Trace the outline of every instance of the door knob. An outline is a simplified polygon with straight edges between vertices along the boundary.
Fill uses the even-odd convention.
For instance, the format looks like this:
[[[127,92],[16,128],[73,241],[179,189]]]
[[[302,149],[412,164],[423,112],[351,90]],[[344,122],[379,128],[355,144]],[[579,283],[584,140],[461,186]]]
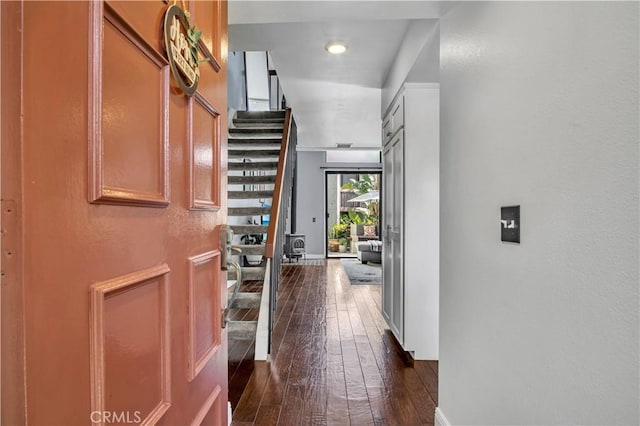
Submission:
[[[233,232],[231,228],[227,225],[221,225],[219,229],[219,237],[221,257],[221,268],[224,272],[228,270],[228,265],[231,260],[232,249],[231,245],[233,240]]]

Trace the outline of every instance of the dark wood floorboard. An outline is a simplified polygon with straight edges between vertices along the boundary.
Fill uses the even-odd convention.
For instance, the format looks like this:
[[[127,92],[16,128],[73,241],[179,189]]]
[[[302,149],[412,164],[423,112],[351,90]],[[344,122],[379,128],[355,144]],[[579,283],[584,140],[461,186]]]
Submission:
[[[233,425],[432,425],[437,399],[437,361],[412,361],[398,344],[388,329],[380,312],[381,286],[350,285],[339,260],[328,260],[320,264],[291,264],[283,267],[273,334],[272,351],[269,361],[256,363],[245,389],[234,408]],[[244,349],[238,346],[230,346],[230,350],[239,353]],[[243,369],[240,361],[235,371]]]

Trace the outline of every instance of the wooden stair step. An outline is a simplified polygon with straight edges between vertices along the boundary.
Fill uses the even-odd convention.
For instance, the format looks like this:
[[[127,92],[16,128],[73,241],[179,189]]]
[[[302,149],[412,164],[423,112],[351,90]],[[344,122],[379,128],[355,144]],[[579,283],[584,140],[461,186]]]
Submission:
[[[241,250],[242,254],[249,255],[264,255],[265,251],[265,246],[262,244],[242,244],[238,245],[234,245],[233,247]]]
[[[236,235],[249,234],[262,234],[267,232],[268,226],[266,225],[230,225],[231,228]],[[250,279],[250,278],[242,276],[245,279]],[[243,271],[244,273],[244,268]]]
[[[262,297],[262,293],[258,292],[239,292],[232,298],[234,299],[230,301],[229,308],[234,309],[259,309]]]
[[[270,157],[279,157],[280,153],[280,150],[270,149],[266,150],[252,149],[229,149],[228,152],[230,158],[243,158],[243,157],[247,158]]]
[[[232,171],[249,170],[276,170],[278,166],[278,161],[274,162],[228,162],[228,170]]]
[[[248,216],[263,215],[270,214],[272,208],[268,207],[228,207],[228,216]]]
[[[257,327],[257,321],[240,321],[232,320],[227,322],[227,330],[229,339],[242,340],[255,340],[256,333]]]
[[[276,179],[276,175],[274,174],[272,175],[250,176],[242,176],[228,175],[228,183],[231,184],[274,184]]]
[[[273,190],[267,190],[263,191],[228,191],[228,199],[262,199],[269,198],[269,199],[273,197]]]

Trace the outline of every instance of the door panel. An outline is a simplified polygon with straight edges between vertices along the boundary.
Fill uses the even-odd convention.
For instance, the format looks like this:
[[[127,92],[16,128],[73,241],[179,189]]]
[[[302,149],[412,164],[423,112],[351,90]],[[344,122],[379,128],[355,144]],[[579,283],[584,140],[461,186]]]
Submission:
[[[196,102],[174,90],[161,46],[161,23],[166,4],[160,0],[144,2],[23,2],[22,95],[24,122],[20,156],[13,156],[23,170],[21,216],[24,246],[17,254],[22,258],[26,403],[29,425],[116,424],[138,419],[160,424],[226,424],[227,379],[226,336],[219,317],[226,302],[226,275],[221,271],[217,226],[226,223],[226,195],[221,189],[226,183],[226,129],[217,123],[226,123],[226,2],[191,3],[192,23],[199,25],[221,68],[205,62]]]
[[[403,242],[402,238],[403,226],[404,186],[403,153],[403,131],[399,131],[392,142],[393,162],[393,177],[394,195],[392,237],[391,236],[393,252],[392,266],[393,276],[393,289],[392,328],[399,342],[403,344],[404,304],[403,250]]]
[[[20,142],[22,129],[21,116],[21,56],[22,24],[21,3],[2,1],[0,5],[0,33],[1,71],[0,104],[1,156],[2,162],[1,171],[2,195],[0,203],[1,238],[0,310],[2,314],[0,337],[0,358],[1,410],[0,425],[21,425],[26,423],[25,408],[24,357],[24,311],[22,279],[22,195],[21,186],[22,166],[21,162],[22,150]]]
[[[383,175],[384,183],[383,212],[384,221],[383,248],[383,272],[382,313],[392,331],[399,342],[403,344],[404,303],[403,250],[402,234],[403,230],[404,180],[403,161],[403,131],[398,131],[391,139],[389,143],[385,145],[383,152]]]
[[[169,203],[168,168],[168,135],[169,67],[165,58],[127,22],[125,15],[120,15],[109,4],[93,3],[90,8],[91,20],[89,31],[93,36],[89,58],[92,64],[89,77],[91,86],[89,97],[94,107],[90,109],[90,179],[91,201],[110,203],[128,203],[153,206],[164,206]]]
[[[390,324],[393,310],[393,254],[392,237],[390,232],[393,226],[394,220],[393,211],[394,187],[393,182],[394,170],[393,153],[390,145],[383,150],[383,198],[382,215],[384,228],[382,232],[383,245],[382,262],[383,285],[382,300],[382,312],[386,321]]]

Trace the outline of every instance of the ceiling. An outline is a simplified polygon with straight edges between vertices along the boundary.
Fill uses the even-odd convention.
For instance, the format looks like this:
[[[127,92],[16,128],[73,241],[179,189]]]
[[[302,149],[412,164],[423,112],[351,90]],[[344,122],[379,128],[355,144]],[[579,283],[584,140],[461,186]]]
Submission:
[[[298,127],[298,149],[332,149],[339,143],[352,143],[352,149],[380,149],[381,90],[412,19],[430,19],[435,26],[435,19],[442,15],[450,5],[445,2],[408,1],[246,1],[229,1],[229,51],[269,51],[288,102],[292,107]],[[327,43],[336,40],[345,41],[348,47],[347,53],[337,56],[331,55],[324,50]]]

